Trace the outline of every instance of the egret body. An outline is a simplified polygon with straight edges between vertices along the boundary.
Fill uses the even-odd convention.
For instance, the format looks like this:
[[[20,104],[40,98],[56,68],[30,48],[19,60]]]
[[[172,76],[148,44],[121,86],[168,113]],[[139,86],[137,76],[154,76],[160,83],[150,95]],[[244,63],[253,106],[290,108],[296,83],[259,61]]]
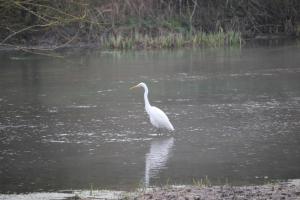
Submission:
[[[148,88],[146,84],[142,82],[137,85],[130,88],[130,89],[134,89],[135,88],[140,87],[144,88],[144,95],[145,109],[147,113],[149,116],[151,124],[155,127],[159,129],[166,129],[172,131],[174,131],[174,127],[173,126],[169,120],[166,114],[160,109],[154,106],[151,106],[148,99]]]

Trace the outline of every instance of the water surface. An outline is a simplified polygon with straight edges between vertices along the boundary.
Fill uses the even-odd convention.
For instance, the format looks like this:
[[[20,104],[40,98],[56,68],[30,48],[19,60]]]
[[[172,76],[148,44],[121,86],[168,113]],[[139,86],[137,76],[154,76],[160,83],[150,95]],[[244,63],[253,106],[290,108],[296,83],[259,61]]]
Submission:
[[[87,189],[92,188],[130,190],[144,185],[177,184],[191,184],[195,181],[207,177],[214,183],[250,184],[274,180],[300,178],[300,56],[300,47],[295,45],[273,47],[265,46],[247,48],[163,51],[140,51],[130,52],[108,51],[69,51],[63,52],[65,59],[13,52],[1,52],[0,83],[0,193],[55,191],[67,189]],[[165,132],[161,135],[151,126],[144,110],[142,90],[131,91],[128,88],[142,81],[146,82],[150,90],[150,102],[165,111],[176,129],[173,133]]]

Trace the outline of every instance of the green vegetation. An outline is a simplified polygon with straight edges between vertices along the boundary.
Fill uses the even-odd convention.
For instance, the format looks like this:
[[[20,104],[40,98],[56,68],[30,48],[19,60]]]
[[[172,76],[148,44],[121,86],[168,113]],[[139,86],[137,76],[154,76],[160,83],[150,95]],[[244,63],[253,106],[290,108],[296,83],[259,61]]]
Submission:
[[[91,46],[122,49],[157,48],[173,48],[189,46],[210,46],[215,47],[224,46],[241,45],[242,41],[248,38],[253,38],[259,35],[270,34],[289,36],[299,36],[300,32],[300,0],[269,0],[265,1],[249,0],[213,0],[209,1],[201,0],[162,0],[158,1],[136,0],[51,0],[0,0],[0,44],[13,47],[28,46],[45,46],[54,49],[71,45],[85,44]]]
[[[138,49],[140,48],[144,49],[155,48],[175,48],[188,46],[192,46],[196,47],[200,46],[209,46],[216,47],[225,46],[240,45],[242,41],[240,32],[230,31],[226,33],[221,31],[216,33],[212,33],[198,32],[193,34],[181,33],[167,33],[162,35],[150,36],[147,34],[143,34],[137,33],[127,36],[123,36],[121,33],[115,36],[111,35],[106,39],[101,38],[101,43],[104,47],[109,48],[116,49]]]
[[[202,179],[198,180],[193,179],[193,185],[201,188],[202,187],[211,187],[212,185],[211,181],[209,180],[207,176],[203,179],[201,178]]]

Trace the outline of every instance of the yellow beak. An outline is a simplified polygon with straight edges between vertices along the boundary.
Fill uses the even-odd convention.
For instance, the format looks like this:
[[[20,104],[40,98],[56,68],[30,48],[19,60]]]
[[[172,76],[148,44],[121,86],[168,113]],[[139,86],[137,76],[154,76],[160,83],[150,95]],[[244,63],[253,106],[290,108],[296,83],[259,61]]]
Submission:
[[[135,86],[134,86],[128,89],[130,89],[131,90],[138,87],[138,85],[137,85]]]

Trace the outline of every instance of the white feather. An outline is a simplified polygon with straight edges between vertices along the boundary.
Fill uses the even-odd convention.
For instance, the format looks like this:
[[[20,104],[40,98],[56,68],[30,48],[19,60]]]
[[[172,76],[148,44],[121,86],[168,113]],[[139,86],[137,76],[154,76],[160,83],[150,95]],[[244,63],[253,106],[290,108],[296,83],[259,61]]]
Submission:
[[[148,113],[150,120],[151,124],[157,128],[164,128],[173,131],[174,129],[173,125],[170,122],[166,114],[160,109],[154,106],[151,106],[150,112]]]

